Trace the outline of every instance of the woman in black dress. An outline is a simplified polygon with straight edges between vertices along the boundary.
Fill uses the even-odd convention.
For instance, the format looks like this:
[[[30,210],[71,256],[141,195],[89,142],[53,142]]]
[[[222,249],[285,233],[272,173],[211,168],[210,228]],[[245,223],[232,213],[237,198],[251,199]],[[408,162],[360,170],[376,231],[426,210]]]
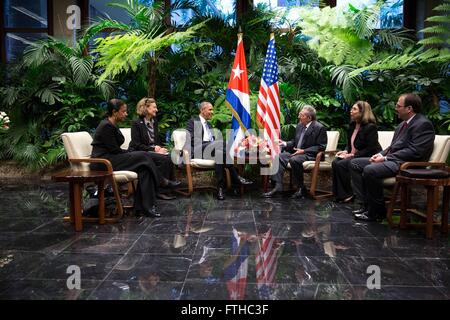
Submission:
[[[379,152],[381,147],[378,141],[378,135],[375,116],[372,111],[370,104],[364,101],[357,101],[352,107],[350,111],[351,122],[349,128],[347,138],[347,145],[345,150],[341,151],[336,154],[336,159],[332,162],[333,176],[333,193],[336,201],[346,203],[353,200],[353,193],[351,185],[350,171],[349,170],[350,162],[353,158],[364,157],[369,157]]]
[[[158,217],[161,216],[156,207],[156,193],[160,185],[165,186],[170,185],[172,182],[160,176],[154,162],[147,152],[141,151],[135,151],[131,152],[120,148],[125,139],[116,124],[125,119],[127,115],[127,106],[124,101],[117,99],[113,99],[108,102],[106,119],[102,120],[97,128],[92,144],[93,148],[92,153],[92,158],[103,158],[110,161],[114,171],[127,170],[136,172],[138,175],[138,183],[136,192],[134,196],[134,204],[136,213],[143,213],[145,216]],[[93,164],[93,169],[102,169],[99,164]]]

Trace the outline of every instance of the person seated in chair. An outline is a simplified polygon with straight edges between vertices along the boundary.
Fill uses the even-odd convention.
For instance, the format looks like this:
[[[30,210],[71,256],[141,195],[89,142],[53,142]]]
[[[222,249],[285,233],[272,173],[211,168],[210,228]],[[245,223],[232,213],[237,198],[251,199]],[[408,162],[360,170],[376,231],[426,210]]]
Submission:
[[[315,108],[309,105],[305,105],[298,114],[299,124],[297,125],[296,132],[294,139],[288,142],[280,141],[281,147],[284,147],[284,151],[279,155],[279,164],[277,173],[272,176],[272,180],[275,181],[275,187],[268,192],[263,193],[263,197],[269,198],[274,196],[275,194],[283,191],[283,175],[288,163],[291,166],[293,179],[298,189],[292,196],[292,198],[303,198],[307,193],[304,185],[303,172],[303,162],[311,160],[315,160],[317,153],[326,149],[327,141],[327,135],[325,127],[316,120],[316,112]]]
[[[152,158],[148,152],[140,151],[132,151],[125,150],[120,147],[123,143],[125,139],[117,125],[127,117],[127,106],[125,102],[119,99],[111,99],[107,104],[107,117],[101,121],[96,130],[92,144],[93,148],[91,157],[96,158],[102,158],[110,161],[114,171],[127,170],[136,172],[138,175],[138,183],[136,192],[134,195],[134,207],[137,214],[143,213],[145,216],[156,217],[161,216],[156,207],[156,196],[159,186],[171,186],[175,183],[161,176]],[[92,170],[105,170],[103,164],[91,164]]]
[[[398,174],[401,164],[408,161],[427,161],[432,153],[433,149],[435,134],[432,122],[421,114],[422,101],[418,95],[411,93],[407,93],[400,96],[395,108],[399,119],[403,120],[396,129],[390,146],[386,149],[370,157],[351,159],[351,178],[354,186],[354,190],[357,200],[362,203],[361,208],[353,212],[355,219],[360,220],[369,221],[382,220],[386,215],[386,210],[383,193],[383,179],[396,176]]]
[[[137,103],[136,111],[139,116],[137,120],[133,121],[131,128],[131,141],[129,147],[129,151],[147,151],[155,163],[161,175],[169,180],[173,180],[174,167],[169,153],[167,149],[161,146],[158,127],[158,122],[156,118],[156,115],[158,111],[155,99],[151,98],[143,98]],[[176,198],[162,193],[158,193],[157,197],[164,200],[171,200]],[[178,186],[180,182],[176,181],[174,186]]]
[[[344,151],[339,151],[336,155],[336,159],[332,162],[333,186],[333,194],[337,202],[346,203],[352,201],[354,197],[351,185],[350,172],[350,162],[353,158],[368,157],[382,150],[378,140],[378,135],[375,117],[369,103],[364,101],[357,101],[352,107],[350,111],[351,122],[349,128],[347,136],[347,145]]]
[[[208,121],[212,118],[213,112],[213,105],[209,102],[205,101],[200,103],[198,107],[199,111],[199,115],[190,119],[187,124],[187,131],[189,132],[190,136],[191,157],[196,158],[211,159],[216,160],[215,169],[217,184],[217,200],[225,200],[224,189],[225,185],[224,172],[225,166],[229,171],[231,176],[232,182],[234,186],[252,184],[253,182],[238,175],[236,168],[228,161],[226,161],[227,155],[226,145],[222,139],[216,139],[213,134],[213,129]]]

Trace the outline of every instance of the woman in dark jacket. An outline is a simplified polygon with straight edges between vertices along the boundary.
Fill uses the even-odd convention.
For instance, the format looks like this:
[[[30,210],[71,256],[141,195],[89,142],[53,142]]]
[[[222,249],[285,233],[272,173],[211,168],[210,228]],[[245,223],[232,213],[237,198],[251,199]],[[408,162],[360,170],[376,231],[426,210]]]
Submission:
[[[137,120],[133,121],[131,128],[131,141],[129,147],[129,151],[146,151],[154,161],[161,175],[168,179],[173,179],[174,166],[169,153],[168,150],[160,145],[160,140],[158,127],[158,123],[156,119],[156,115],[158,111],[155,99],[151,98],[143,98],[137,103],[136,111],[139,116]],[[175,197],[160,193],[158,193],[157,198],[168,200],[175,199]],[[175,184],[179,184],[178,180]]]
[[[350,111],[351,121],[347,137],[347,145],[345,150],[338,152],[335,159],[332,164],[333,172],[333,193],[337,201],[345,203],[349,202],[353,200],[353,193],[351,185],[351,181],[349,168],[351,159],[359,157],[369,157],[379,152],[381,147],[378,141],[378,136],[375,116],[372,111],[370,104],[364,101],[357,101],[352,107]]]
[[[91,157],[96,158],[101,158],[108,159],[111,163],[114,171],[124,170],[135,171],[138,175],[138,183],[136,192],[134,196],[134,201],[135,211],[151,217],[159,217],[160,213],[156,210],[155,199],[157,190],[160,185],[166,186],[170,181],[160,176],[154,162],[147,152],[139,151],[131,152],[120,148],[125,139],[116,124],[125,119],[127,115],[127,106],[121,99],[113,99],[108,102],[107,118],[101,121],[96,131],[92,144],[93,148]],[[99,164],[91,164],[93,170],[102,170]]]

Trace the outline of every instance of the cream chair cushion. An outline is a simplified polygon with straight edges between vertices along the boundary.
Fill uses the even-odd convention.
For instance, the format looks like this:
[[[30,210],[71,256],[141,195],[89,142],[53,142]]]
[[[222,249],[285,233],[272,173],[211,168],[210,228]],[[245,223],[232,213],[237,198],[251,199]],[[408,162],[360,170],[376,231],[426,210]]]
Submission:
[[[127,150],[131,141],[131,128],[120,128],[120,130],[125,139],[124,143],[121,146],[121,148]]]
[[[337,149],[337,147],[339,139],[339,135],[340,135],[339,131],[327,131],[327,144],[325,152],[326,151],[333,151]],[[320,170],[323,171],[328,171],[332,170],[332,166],[331,163],[333,159],[333,157],[328,156],[330,155],[325,155],[325,160],[320,162]],[[303,166],[304,170],[308,170],[308,171],[313,169],[315,165],[315,161],[304,161]],[[291,168],[289,162],[287,166],[290,170]]]
[[[186,139],[187,135],[187,130],[183,129],[178,129],[173,131],[172,135],[172,139],[174,142],[174,150],[177,151],[185,150]],[[194,159],[190,159],[190,163],[191,167],[196,168],[214,168],[215,164],[214,160],[203,159],[199,158],[192,158]],[[179,163],[179,160],[174,162]]]
[[[91,144],[93,140],[91,136],[88,132],[85,131],[81,132],[76,132],[64,133],[61,135],[66,152],[69,159],[89,159],[91,155],[92,151],[92,146]],[[137,173],[130,171],[114,171],[113,175],[117,182],[122,183],[129,182],[138,179]],[[82,163],[80,164],[71,164],[72,168],[77,170],[90,171],[89,163]]]
[[[380,143],[382,150],[384,150],[390,146],[394,135],[394,131],[378,131],[378,142]]]

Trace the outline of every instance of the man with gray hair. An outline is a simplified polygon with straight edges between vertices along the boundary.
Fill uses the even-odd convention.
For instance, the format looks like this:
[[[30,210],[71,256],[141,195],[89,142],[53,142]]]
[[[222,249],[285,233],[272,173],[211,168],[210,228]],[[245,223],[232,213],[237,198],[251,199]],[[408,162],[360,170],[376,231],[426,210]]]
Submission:
[[[283,174],[288,164],[290,164],[292,171],[293,182],[297,185],[298,189],[292,196],[292,198],[303,198],[307,193],[304,185],[303,174],[303,162],[310,160],[315,160],[317,153],[326,149],[327,141],[327,136],[325,127],[316,120],[316,112],[315,108],[309,105],[305,105],[298,114],[299,124],[297,125],[296,132],[294,139],[288,142],[280,141],[280,146],[285,148],[279,157],[279,165],[277,173],[272,176],[272,180],[276,183],[274,188],[267,193],[263,193],[263,197],[269,198],[274,196],[275,194],[283,191]]]

